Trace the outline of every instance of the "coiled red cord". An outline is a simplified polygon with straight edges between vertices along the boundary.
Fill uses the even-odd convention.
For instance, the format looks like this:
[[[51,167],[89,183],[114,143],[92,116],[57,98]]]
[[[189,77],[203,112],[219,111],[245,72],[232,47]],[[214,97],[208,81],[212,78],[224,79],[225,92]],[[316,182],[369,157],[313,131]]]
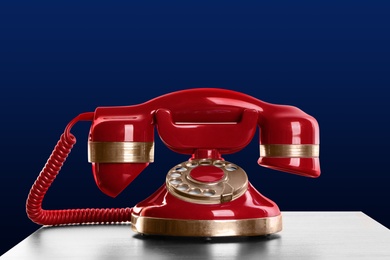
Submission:
[[[42,209],[42,201],[47,191],[56,177],[70,152],[73,146],[76,142],[76,138],[70,133],[70,130],[75,123],[82,120],[93,121],[93,111],[88,113],[84,113],[79,115],[70,122],[61,136],[51,155],[33,185],[29,193],[26,204],[26,211],[29,218],[35,223],[43,225],[79,224],[86,223],[102,223],[123,222],[130,221],[131,218],[132,208],[118,208],[96,209],[76,209],[54,210],[46,210]]]

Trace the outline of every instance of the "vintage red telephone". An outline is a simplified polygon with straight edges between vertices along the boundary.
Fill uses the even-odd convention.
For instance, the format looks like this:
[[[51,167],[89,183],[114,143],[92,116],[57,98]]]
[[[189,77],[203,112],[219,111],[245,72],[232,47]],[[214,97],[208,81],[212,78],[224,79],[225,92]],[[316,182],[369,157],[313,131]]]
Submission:
[[[315,178],[320,175],[319,154],[319,128],[316,120],[296,107],[270,104],[244,94],[229,90],[204,88],[179,91],[164,95],[139,105],[116,107],[99,107],[93,112],[80,114],[68,124],[48,161],[31,189],[26,203],[27,213],[30,219],[38,224],[49,225],[91,223],[131,222],[132,228],[138,233],[159,235],[212,237],[217,236],[251,236],[271,234],[282,230],[281,214],[278,207],[274,202],[263,196],[249,183],[245,171],[236,164],[225,161],[222,156],[239,151],[249,143],[255,134],[257,125],[260,129],[260,156],[258,163],[263,166],[278,170]],[[154,160],[154,127],[156,127],[163,142],[173,151],[191,156],[187,161],[177,164],[168,171],[165,184],[149,197],[132,208],[112,209],[88,209],[46,210],[42,209],[42,201],[46,192],[58,173],[76,141],[70,130],[75,123],[82,120],[92,121],[89,137],[88,156],[96,183],[105,194],[115,197],[127,186]]]

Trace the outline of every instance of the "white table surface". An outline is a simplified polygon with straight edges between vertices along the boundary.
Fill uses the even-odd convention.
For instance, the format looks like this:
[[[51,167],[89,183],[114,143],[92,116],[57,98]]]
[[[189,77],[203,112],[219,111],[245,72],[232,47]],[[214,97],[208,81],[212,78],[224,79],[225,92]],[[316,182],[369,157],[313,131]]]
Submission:
[[[385,259],[390,260],[390,230],[361,212],[283,212],[283,229],[280,233],[264,237],[220,238],[213,238],[209,240],[198,238],[186,238],[143,236],[135,234],[128,225],[93,225],[50,227],[42,227],[13,248],[0,257],[1,260],[22,259],[127,259],[245,259]]]

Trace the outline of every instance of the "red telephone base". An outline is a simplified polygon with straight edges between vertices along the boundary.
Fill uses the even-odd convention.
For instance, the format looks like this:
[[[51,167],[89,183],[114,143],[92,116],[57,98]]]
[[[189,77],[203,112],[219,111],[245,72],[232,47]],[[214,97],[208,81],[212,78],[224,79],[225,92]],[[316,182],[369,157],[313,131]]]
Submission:
[[[257,236],[266,235],[278,232],[282,230],[282,218],[278,206],[272,201],[261,195],[249,182],[247,191],[241,197],[229,202],[209,205],[187,202],[177,198],[169,193],[164,185],[148,198],[136,205],[133,209],[131,220],[133,230],[138,233],[152,235],[186,236],[203,237],[242,236]]]

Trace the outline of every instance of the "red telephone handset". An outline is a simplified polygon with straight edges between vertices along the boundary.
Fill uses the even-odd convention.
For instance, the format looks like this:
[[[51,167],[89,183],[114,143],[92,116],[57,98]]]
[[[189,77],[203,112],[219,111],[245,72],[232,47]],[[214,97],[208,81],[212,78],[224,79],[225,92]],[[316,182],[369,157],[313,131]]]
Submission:
[[[222,158],[223,154],[235,153],[245,147],[252,139],[258,126],[260,130],[260,153],[259,164],[271,168],[310,177],[320,176],[319,155],[319,128],[316,120],[295,107],[270,104],[238,92],[220,89],[190,89],[167,94],[138,105],[118,107],[98,107],[95,112],[82,114],[74,119],[67,127],[52,155],[31,190],[27,202],[27,214],[36,223],[50,225],[87,222],[106,222],[131,221],[132,227],[136,232],[148,234],[188,236],[243,236],[271,234],[281,230],[281,216],[277,205],[257,192],[248,181],[245,171],[237,165],[226,161]],[[92,164],[94,177],[98,186],[105,194],[115,197],[137,177],[154,160],[154,126],[156,126],[161,139],[171,150],[192,156],[188,161],[178,164],[168,172],[165,185],[145,200],[133,208],[119,209],[89,209],[54,211],[42,210],[41,205],[44,195],[71,149],[75,141],[69,130],[77,120],[93,120],[90,132],[88,154],[89,160]]]

